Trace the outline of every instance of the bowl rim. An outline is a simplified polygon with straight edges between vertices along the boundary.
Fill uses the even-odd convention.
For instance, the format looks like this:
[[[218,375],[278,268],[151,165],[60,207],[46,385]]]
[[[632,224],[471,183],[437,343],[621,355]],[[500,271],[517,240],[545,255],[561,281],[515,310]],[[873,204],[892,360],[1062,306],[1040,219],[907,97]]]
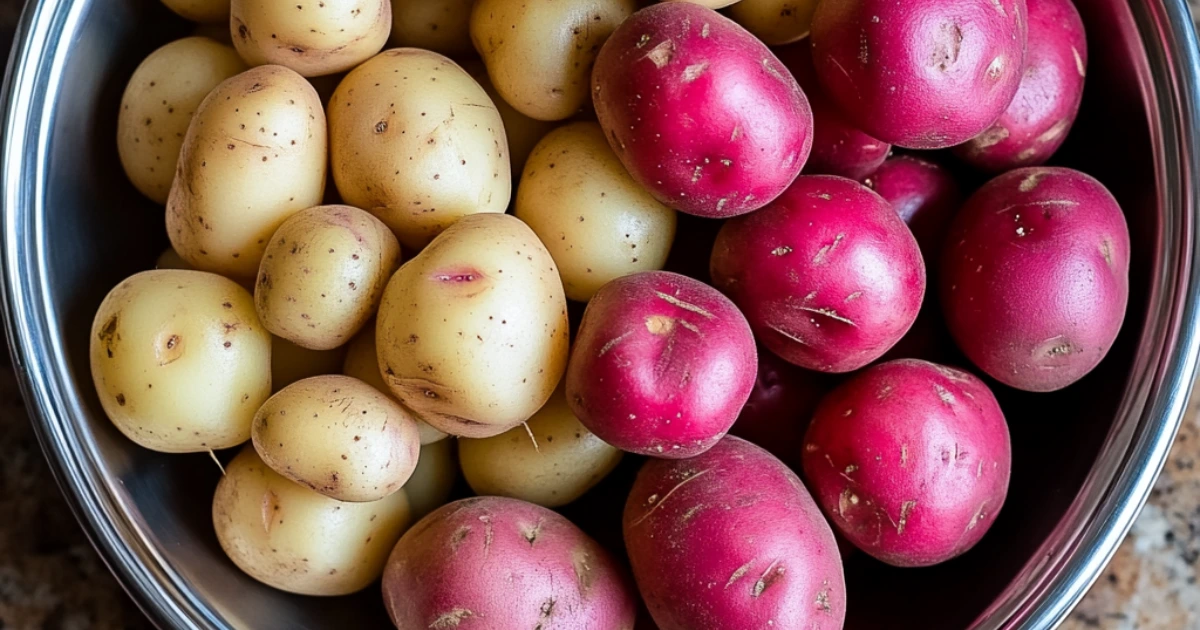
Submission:
[[[980,630],[1054,627],[1064,620],[1106,566],[1142,508],[1162,468],[1186,410],[1200,352],[1200,246],[1195,230],[1200,212],[1194,178],[1200,170],[1200,58],[1194,25],[1184,0],[1147,0],[1134,11],[1137,29],[1149,57],[1161,71],[1141,77],[1155,156],[1155,176],[1163,221],[1145,325],[1117,417],[1081,489],[1058,526],[1003,593],[971,626]],[[201,601],[155,547],[140,523],[123,510],[118,492],[100,471],[98,453],[88,444],[76,419],[85,413],[71,389],[49,294],[42,226],[49,138],[70,42],[88,8],[89,0],[36,0],[27,4],[17,29],[3,87],[0,186],[0,292],[8,343],[16,374],[35,432],[58,485],[93,546],[140,608],[157,627],[219,629],[231,627],[208,602]]]

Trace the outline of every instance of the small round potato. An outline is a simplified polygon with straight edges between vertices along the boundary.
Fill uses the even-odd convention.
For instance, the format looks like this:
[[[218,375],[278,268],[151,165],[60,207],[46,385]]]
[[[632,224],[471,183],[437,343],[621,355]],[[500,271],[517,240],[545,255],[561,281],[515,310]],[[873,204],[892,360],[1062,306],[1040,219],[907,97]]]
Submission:
[[[478,0],[472,10],[470,33],[475,47],[482,57],[494,85],[507,102],[526,115],[539,120],[561,120],[571,117],[590,101],[592,67],[601,46],[618,25],[638,9],[636,0]]]
[[[137,273],[116,286],[102,302],[93,322],[90,339],[91,371],[102,406],[114,425],[130,439],[151,450],[176,453],[199,452],[228,448],[247,441],[254,413],[270,393],[270,336],[255,315],[250,294],[237,283],[214,274],[185,270],[153,270]]]
[[[414,520],[418,520],[447,502],[453,490],[459,471],[454,452],[455,440],[442,440],[421,447],[419,460],[416,468],[402,490],[407,496],[410,503]]]
[[[342,369],[343,374],[360,380],[389,396],[393,396],[380,371],[377,355],[375,324],[371,322],[351,341],[348,347]],[[408,410],[409,414],[417,421],[421,445],[426,445],[443,440],[449,436],[425,422],[414,412]]]
[[[162,0],[164,5],[177,14],[184,18],[194,22],[215,24],[228,21],[230,14],[230,0]]]
[[[203,23],[196,24],[192,31],[193,36],[205,37],[228,46],[232,48],[233,44],[229,28],[228,20],[221,21],[223,22]]]
[[[505,213],[511,196],[511,173],[503,125],[496,107],[481,86],[452,61],[434,52],[408,48],[387,50],[351,71],[338,87],[329,104],[329,128],[332,169],[337,188],[345,202],[371,212],[391,228],[404,248],[418,250],[460,217],[476,213]]]
[[[168,246],[159,256],[156,260],[155,269],[164,270],[194,270],[194,268],[184,260],[179,255],[172,247]]]
[[[312,350],[304,348],[278,336],[272,335],[271,367],[273,392],[277,392],[287,386],[302,379],[323,375],[340,373],[344,358],[347,353],[345,347],[322,351]]]
[[[500,435],[483,439],[459,439],[459,459],[465,478],[476,494],[513,497],[548,507],[558,507],[576,500],[611,472],[621,460],[622,451],[606,443],[586,429],[572,412],[561,386],[543,408],[527,421],[526,426],[518,426]]]
[[[292,69],[306,77],[324,75],[347,71],[373,56],[383,48],[391,28],[392,12],[389,0],[298,0],[291,2],[276,0],[232,0],[230,26],[234,47],[249,65],[278,64]]]
[[[406,492],[400,491],[376,502],[358,503],[341,502],[294,483],[275,472],[262,461],[254,449],[247,445],[230,463],[216,488],[212,511],[217,539],[223,550],[240,569],[255,579],[275,588],[304,595],[332,596],[349,594],[365,588],[381,576],[391,549],[413,521]]]
[[[127,175],[138,190],[156,203],[165,204],[172,184],[181,147],[193,114],[207,94],[221,82],[245,70],[246,66],[231,47],[203,37],[187,37],[167,44],[151,53],[134,71],[123,93],[117,125],[117,145],[119,157]]]
[[[276,472],[300,484],[337,500],[355,502],[376,501],[400,489],[408,480],[417,464],[420,446],[415,420],[392,398],[357,379],[341,375],[323,375],[302,380],[286,387],[266,401],[256,413],[252,427],[252,440],[260,456]]]
[[[560,270],[567,298],[585,302],[607,281],[637,272],[662,269],[673,243],[676,227],[676,212],[661,203],[632,179],[610,147],[599,124],[590,121],[570,124],[553,131],[538,144],[527,162],[519,184],[515,214],[532,228],[549,250]]]
[[[324,113],[315,90],[303,77],[282,66],[259,66],[220,83],[199,106],[185,137],[166,210],[167,231],[173,246],[183,259],[198,269],[238,278],[254,278],[268,240],[285,219],[298,211],[318,205],[323,197],[326,173],[326,138]]]
[[[255,290],[255,305],[261,321],[273,333],[311,350],[329,350],[345,344],[371,319],[377,309],[384,287],[399,265],[401,248],[387,226],[366,212],[347,205],[315,206],[287,219],[274,234],[264,254]]]
[[[543,137],[557,126],[557,122],[537,120],[529,117],[515,109],[499,95],[488,76],[486,66],[478,59],[463,61],[462,67],[477,80],[495,104],[503,122],[505,134],[507,139],[511,166],[513,175],[520,175],[526,161],[535,146]]]
[[[474,54],[469,32],[470,13],[474,0],[391,0],[393,16],[390,45],[426,49],[454,58]]]
[[[737,22],[769,46],[777,46],[797,41],[808,36],[813,16],[819,0],[741,0],[729,8],[730,16]]]

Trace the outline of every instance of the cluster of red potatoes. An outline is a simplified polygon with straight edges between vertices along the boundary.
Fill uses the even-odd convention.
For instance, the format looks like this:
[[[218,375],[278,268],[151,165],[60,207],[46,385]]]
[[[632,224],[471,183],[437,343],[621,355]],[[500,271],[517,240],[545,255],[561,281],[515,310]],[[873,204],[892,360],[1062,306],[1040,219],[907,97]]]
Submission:
[[[125,169],[141,191],[164,204],[172,261],[127,279],[101,305],[91,336],[93,374],[107,414],[131,440],[165,452],[208,452],[244,444],[215,491],[213,523],[222,546],[239,568],[271,586],[309,595],[343,595],[380,579],[389,616],[398,628],[628,629],[652,622],[664,630],[841,628],[848,604],[841,557],[857,549],[891,566],[928,567],[967,552],[985,535],[1004,505],[1012,465],[1008,426],[992,387],[1048,392],[1067,387],[1094,370],[1114,342],[1127,309],[1130,241],[1122,210],[1101,182],[1073,169],[1043,166],[1066,139],[1080,105],[1088,62],[1084,28],[1071,0],[762,0],[638,3],[633,0],[298,1],[234,0],[231,8],[167,1],[183,15],[228,25],[233,47],[192,37],[157,50],[136,72],[123,101],[119,143]],[[624,452],[645,457],[623,510],[623,549],[605,549],[552,509],[579,500],[616,467]],[[478,496],[446,503],[459,467]],[[971,170],[995,176],[972,193],[953,173]],[[567,300],[587,305],[577,323]]]

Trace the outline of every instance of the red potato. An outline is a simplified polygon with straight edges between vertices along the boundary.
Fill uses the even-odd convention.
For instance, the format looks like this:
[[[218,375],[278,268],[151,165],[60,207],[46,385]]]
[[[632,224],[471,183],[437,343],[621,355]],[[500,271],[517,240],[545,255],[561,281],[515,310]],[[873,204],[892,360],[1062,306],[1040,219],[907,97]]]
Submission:
[[[929,270],[939,258],[946,232],[963,199],[958,182],[949,172],[937,164],[916,156],[902,155],[888,159],[869,176],[863,179],[863,183],[888,201],[912,231],[920,248]]]
[[[1028,44],[1025,66],[1018,91],[1006,110],[994,124],[981,134],[955,149],[955,154],[980,170],[997,173],[1020,167],[1043,164],[1062,145],[1077,115],[1082,98],[1087,62],[1087,46],[1083,22],[1072,0],[1026,0],[1028,8]]]
[[[990,181],[969,199],[952,224],[941,265],[941,302],[947,325],[959,348],[980,369],[1009,386],[1029,391],[1053,391],[1068,386],[1086,375],[1104,358],[1121,328],[1128,300],[1130,238],[1125,218],[1116,200],[1099,181],[1075,170],[1053,167],[1034,167],[1011,171]]]
[[[853,371],[879,358],[909,330],[919,311],[925,291],[925,269],[916,241],[899,216],[883,198],[856,182],[840,177],[803,175],[776,202],[753,214],[728,221],[719,233],[712,255],[711,270],[715,286],[731,297],[742,309],[760,341],[790,363],[814,370],[837,373]]]
[[[823,400],[806,435],[803,457],[803,472],[816,499],[839,532],[861,550],[890,565],[905,567],[928,566],[954,558],[973,547],[991,526],[1004,503],[1010,478],[1011,452],[1007,423],[992,393],[982,381],[966,372],[919,360],[900,360],[876,365],[843,384]]]
[[[1027,33],[1025,0],[841,0],[820,3],[814,16],[811,37],[817,73],[833,101],[843,109],[848,119],[870,135],[898,146],[917,149],[945,148],[967,141],[987,129],[1006,110],[1018,88],[1023,66]]]
[[[624,537],[638,587],[653,618],[661,630],[740,630],[763,628],[831,630],[842,629],[846,608],[846,593],[840,553],[828,523],[796,475],[768,452],[739,438],[727,437],[706,453],[687,460],[651,460],[640,470],[625,507],[623,523]]]
[[[706,284],[671,272],[651,271],[630,275],[608,282],[591,299],[583,316],[567,368],[566,393],[571,409],[588,429],[611,445],[630,452],[666,458],[689,458],[710,449],[730,429],[755,383],[757,353],[749,325],[731,301]]]
[[[745,439],[765,449],[789,465],[798,468],[799,457],[804,435],[813,412],[822,397],[832,389],[833,379],[826,375],[794,366],[768,351],[759,351],[757,377],[750,396],[729,433]]]
[[[810,153],[813,127],[812,115],[805,95],[791,75],[768,48],[736,23],[709,9],[694,4],[675,2],[648,6],[627,19],[603,45],[593,70],[593,99],[597,115],[616,154],[633,177],[663,203],[684,213],[720,219],[759,209],[783,192],[799,173]]]
[[[804,173],[836,175],[860,180],[878,169],[888,156],[892,148],[890,144],[874,138],[855,126],[846,119],[841,109],[830,100],[819,83],[812,59],[811,45],[806,41],[778,49],[780,59],[792,73],[808,98],[812,109],[814,130],[811,155],[804,168]]]
[[[393,550],[383,576],[383,596],[391,620],[399,630],[422,628],[468,630],[486,630],[498,628],[596,629],[633,630],[636,614],[636,599],[626,574],[607,552],[564,517],[546,508],[514,499],[495,497],[467,498],[445,505],[422,519],[401,538]]]

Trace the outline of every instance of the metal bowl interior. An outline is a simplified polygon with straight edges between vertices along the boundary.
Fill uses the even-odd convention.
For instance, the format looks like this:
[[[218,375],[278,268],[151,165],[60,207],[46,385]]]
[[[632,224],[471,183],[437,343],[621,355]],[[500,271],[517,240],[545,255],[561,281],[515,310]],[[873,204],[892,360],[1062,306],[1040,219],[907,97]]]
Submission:
[[[185,33],[187,27],[153,0],[44,0],[30,4],[22,20],[5,87],[3,153],[3,297],[10,344],[37,432],[57,479],[94,545],[146,613],[161,627],[232,628],[286,628],[387,627],[377,589],[333,599],[302,598],[274,591],[241,574],[221,553],[212,530],[209,500],[219,472],[205,456],[167,456],[139,449],[114,430],[98,405],[88,370],[87,337],[93,312],[109,288],[134,271],[149,267],[166,243],[161,210],[138,195],[122,174],[114,148],[116,109],[126,80],[138,62],[156,46]],[[1095,579],[1136,516],[1163,462],[1182,415],[1197,358],[1196,169],[1198,134],[1195,36],[1182,0],[1077,0],[1087,22],[1092,60],[1083,113],[1070,141],[1055,160],[1099,176],[1122,202],[1131,226],[1135,253],[1129,314],[1118,343],[1098,371],[1062,393],[1035,396],[998,388],[1013,432],[1015,465],[1009,500],[993,529],[973,552],[935,569],[892,570],[859,555],[847,564],[852,628],[1043,628],[1062,619]],[[582,500],[594,507],[621,494],[611,483]],[[916,603],[925,615],[895,615]]]

